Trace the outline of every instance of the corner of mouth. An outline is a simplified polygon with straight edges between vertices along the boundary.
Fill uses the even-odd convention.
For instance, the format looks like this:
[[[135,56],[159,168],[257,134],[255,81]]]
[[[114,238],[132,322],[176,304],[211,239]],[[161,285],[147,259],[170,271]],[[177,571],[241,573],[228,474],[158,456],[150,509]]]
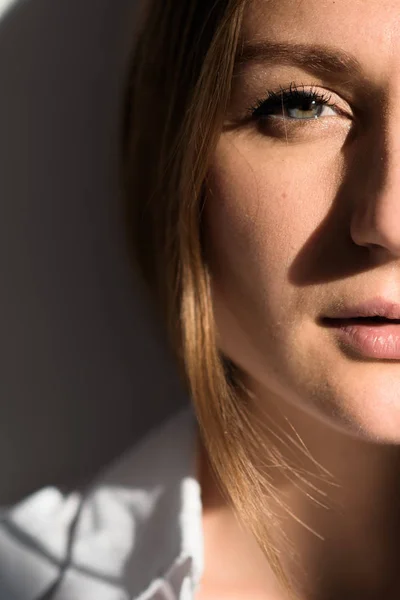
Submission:
[[[361,325],[368,326],[391,325],[400,325],[400,319],[392,319],[379,316],[359,316],[357,317],[340,318],[324,317],[320,317],[318,321],[321,326],[326,327],[337,327],[345,325]]]

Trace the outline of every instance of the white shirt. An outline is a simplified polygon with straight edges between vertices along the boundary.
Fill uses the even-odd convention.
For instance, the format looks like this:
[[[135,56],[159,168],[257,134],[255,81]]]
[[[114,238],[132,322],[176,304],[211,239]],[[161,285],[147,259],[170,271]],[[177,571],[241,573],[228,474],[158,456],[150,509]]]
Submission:
[[[202,508],[199,483],[196,478],[196,421],[191,409],[186,408],[148,436],[119,460],[100,477],[86,494],[76,493],[65,496],[56,488],[45,488],[4,513],[0,526],[0,600],[192,600],[203,570]]]

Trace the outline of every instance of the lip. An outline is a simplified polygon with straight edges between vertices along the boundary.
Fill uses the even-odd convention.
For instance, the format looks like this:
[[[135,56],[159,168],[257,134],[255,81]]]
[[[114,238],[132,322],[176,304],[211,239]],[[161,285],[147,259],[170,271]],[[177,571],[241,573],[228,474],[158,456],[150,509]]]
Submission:
[[[351,350],[358,356],[375,359],[400,360],[400,323],[382,322],[373,323],[368,321],[364,323],[357,321],[357,317],[383,317],[387,319],[400,319],[400,304],[380,298],[375,298],[364,303],[345,307],[334,315],[321,319],[324,325],[334,330],[340,344]]]
[[[377,297],[364,302],[353,305],[344,306],[341,309],[326,316],[326,318],[337,319],[345,319],[359,317],[372,317],[377,316],[384,317],[388,319],[400,319],[400,303],[393,301],[387,300],[381,297]]]

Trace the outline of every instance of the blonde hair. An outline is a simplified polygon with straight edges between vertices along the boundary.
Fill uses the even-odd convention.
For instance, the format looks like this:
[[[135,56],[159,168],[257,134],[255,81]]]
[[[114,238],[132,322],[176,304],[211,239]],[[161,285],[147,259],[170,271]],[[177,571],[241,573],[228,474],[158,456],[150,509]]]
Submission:
[[[276,575],[288,591],[290,586],[279,559],[279,553],[271,542],[270,527],[273,517],[266,500],[274,496],[272,485],[257,462],[261,447],[266,448],[266,440],[257,429],[251,416],[251,399],[240,381],[237,370],[218,350],[210,289],[210,278],[202,248],[201,213],[207,169],[220,134],[228,101],[238,45],[245,0],[153,0],[147,8],[134,50],[124,143],[124,171],[127,193],[127,217],[136,261],[158,305],[168,329],[170,340],[192,399],[204,444],[218,479],[240,517],[252,530]],[[278,456],[269,448],[274,464],[282,465]]]

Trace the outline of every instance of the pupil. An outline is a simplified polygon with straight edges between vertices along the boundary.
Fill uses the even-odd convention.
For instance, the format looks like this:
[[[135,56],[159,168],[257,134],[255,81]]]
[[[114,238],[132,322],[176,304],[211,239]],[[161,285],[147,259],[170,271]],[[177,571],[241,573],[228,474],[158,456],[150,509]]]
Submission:
[[[320,114],[322,107],[314,100],[310,100],[306,99],[302,102],[297,102],[297,104],[292,106],[289,110],[289,115],[295,118],[301,114],[304,116],[302,117],[310,119],[315,118]]]
[[[311,100],[307,101],[307,99],[302,105],[300,109],[303,112],[311,112],[316,110],[317,108],[315,100]]]

